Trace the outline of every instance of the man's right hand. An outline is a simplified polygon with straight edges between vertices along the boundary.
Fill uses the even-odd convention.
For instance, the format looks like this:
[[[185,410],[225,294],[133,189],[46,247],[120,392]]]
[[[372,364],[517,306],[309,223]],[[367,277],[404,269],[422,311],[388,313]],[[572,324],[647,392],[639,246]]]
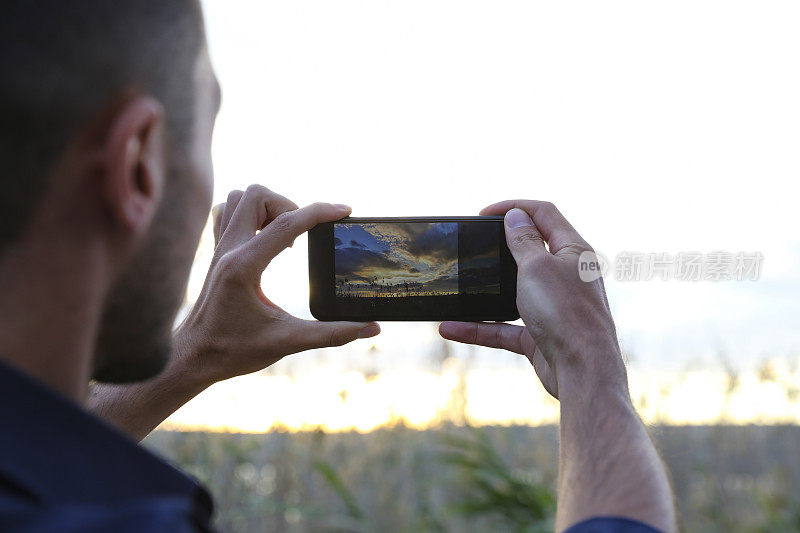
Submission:
[[[590,372],[595,376],[603,376],[624,387],[626,379],[613,321],[601,277],[589,282],[582,281],[579,275],[579,262],[593,257],[593,250],[552,203],[529,200],[512,200],[494,204],[482,210],[480,215],[505,215],[505,229],[508,245],[518,266],[517,306],[526,327],[507,324],[447,322],[440,324],[440,333],[447,339],[509,350],[527,356],[545,387],[553,396],[559,398],[559,384],[573,368],[578,373]]]
[[[323,322],[297,318],[273,303],[262,290],[260,282],[263,271],[276,256],[293,243],[295,239],[319,223],[332,222],[350,214],[349,206],[318,203],[301,208],[286,198],[262,186],[252,185],[245,191],[231,191],[226,203],[217,205],[213,211],[215,243],[215,252],[205,284],[197,301],[175,334],[176,354],[180,356],[187,375],[200,380],[207,385],[228,378],[257,371],[273,364],[287,355],[311,349],[342,345],[358,339],[377,335],[381,330],[375,322]]]

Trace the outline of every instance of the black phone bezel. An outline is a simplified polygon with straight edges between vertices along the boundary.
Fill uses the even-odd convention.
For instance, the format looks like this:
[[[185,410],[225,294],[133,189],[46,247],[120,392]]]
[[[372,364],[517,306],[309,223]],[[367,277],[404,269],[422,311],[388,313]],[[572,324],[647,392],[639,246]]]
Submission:
[[[502,216],[471,216],[459,217],[449,216],[447,217],[349,217],[335,222],[338,223],[384,223],[481,222],[498,224],[500,235],[501,292],[500,296],[466,295],[461,296],[464,300],[459,303],[463,313],[433,314],[416,314],[412,316],[393,316],[375,312],[362,314],[345,312],[337,308],[335,289],[333,222],[320,224],[311,229],[308,234],[310,310],[315,319],[326,321],[337,320],[362,321],[441,321],[445,320],[506,322],[520,319],[516,304],[516,292],[517,266],[507,246],[504,233]]]

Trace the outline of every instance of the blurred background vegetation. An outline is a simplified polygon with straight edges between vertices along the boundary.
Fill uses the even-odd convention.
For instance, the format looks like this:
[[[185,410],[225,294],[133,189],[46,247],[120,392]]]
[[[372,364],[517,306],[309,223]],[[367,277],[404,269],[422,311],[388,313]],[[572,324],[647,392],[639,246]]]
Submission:
[[[459,365],[458,377],[436,414],[423,427],[409,427],[401,417],[372,430],[333,432],[317,430],[289,431],[278,426],[265,433],[253,433],[157,430],[144,443],[210,487],[217,505],[216,523],[223,531],[329,531],[352,532],[395,531],[508,531],[535,532],[552,530],[556,500],[558,429],[554,424],[526,425],[475,425],[469,417],[468,370]],[[786,371],[776,372],[773,364],[766,360],[753,376],[743,376],[730,367],[719,375],[723,397],[690,397],[699,411],[707,408],[702,404],[713,400],[717,413],[715,423],[686,425],[666,423],[663,410],[669,402],[633,398],[640,412],[650,412],[650,431],[672,476],[682,531],[800,532],[800,425],[743,421],[735,416],[733,399],[748,387],[750,400],[759,403],[759,391],[779,390],[787,410],[797,413],[797,385]],[[656,387],[662,396],[692,394],[681,388],[693,380],[705,383],[710,379],[688,371],[674,383]],[[443,356],[439,373],[444,374],[454,367]],[[414,396],[418,391],[404,390],[401,394]],[[540,403],[535,397],[518,399]],[[338,409],[348,410],[346,401]]]
[[[347,365],[346,378],[328,365],[326,353],[298,355],[260,373],[220,383],[181,410],[145,440],[145,444],[209,486],[217,505],[216,522],[222,531],[247,532],[273,531],[402,532],[496,531],[533,532],[552,531],[555,516],[558,446],[558,403],[544,392],[528,362],[520,357],[518,367],[483,373],[472,358],[454,354],[449,344],[440,339],[430,342],[427,365],[396,383],[371,365],[381,366],[382,354],[372,348],[370,358]],[[633,401],[645,422],[671,474],[682,531],[800,532],[800,373],[793,358],[766,358],[751,371],[739,372],[722,351],[715,366],[688,367],[678,374],[657,373],[654,381],[633,369],[629,375]],[[360,415],[371,415],[382,401],[392,415],[377,425],[359,425]],[[484,405],[508,417],[501,424],[477,417],[488,393],[493,401]],[[325,425],[331,418],[339,421],[338,430]],[[526,412],[546,413],[533,421]],[[286,403],[297,403],[300,410],[286,409]],[[487,381],[474,376],[495,376]]]
[[[551,531],[553,525],[557,468],[557,427],[443,427],[422,431],[399,426],[366,433],[276,432],[263,435],[158,431],[145,442],[209,486],[217,503],[216,523],[222,530],[241,532],[284,531],[329,531],[352,532],[393,531]],[[650,429],[671,473],[683,531],[787,532],[800,530],[800,429],[796,426],[717,426],[656,426]]]

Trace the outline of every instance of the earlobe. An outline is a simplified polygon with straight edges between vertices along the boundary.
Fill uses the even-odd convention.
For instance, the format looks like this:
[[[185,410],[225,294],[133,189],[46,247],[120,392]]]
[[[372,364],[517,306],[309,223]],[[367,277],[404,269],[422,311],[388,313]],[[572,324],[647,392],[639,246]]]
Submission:
[[[163,107],[151,97],[144,96],[129,100],[112,117],[104,149],[103,190],[106,205],[112,220],[119,229],[136,239],[147,231],[161,199],[166,171],[163,142]]]

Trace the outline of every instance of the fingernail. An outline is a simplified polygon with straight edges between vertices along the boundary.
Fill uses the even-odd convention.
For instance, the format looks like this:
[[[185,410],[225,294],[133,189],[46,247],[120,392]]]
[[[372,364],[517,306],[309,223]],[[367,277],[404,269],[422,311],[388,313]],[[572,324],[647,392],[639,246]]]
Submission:
[[[380,327],[376,324],[371,324],[361,329],[358,334],[358,338],[367,338],[375,336],[380,333]]]
[[[349,206],[345,204],[334,204],[334,206],[338,209],[342,211],[351,211],[352,208]]]
[[[505,216],[505,223],[508,228],[516,228],[534,225],[532,220],[528,214],[523,210],[518,208],[514,208],[507,212]]]

